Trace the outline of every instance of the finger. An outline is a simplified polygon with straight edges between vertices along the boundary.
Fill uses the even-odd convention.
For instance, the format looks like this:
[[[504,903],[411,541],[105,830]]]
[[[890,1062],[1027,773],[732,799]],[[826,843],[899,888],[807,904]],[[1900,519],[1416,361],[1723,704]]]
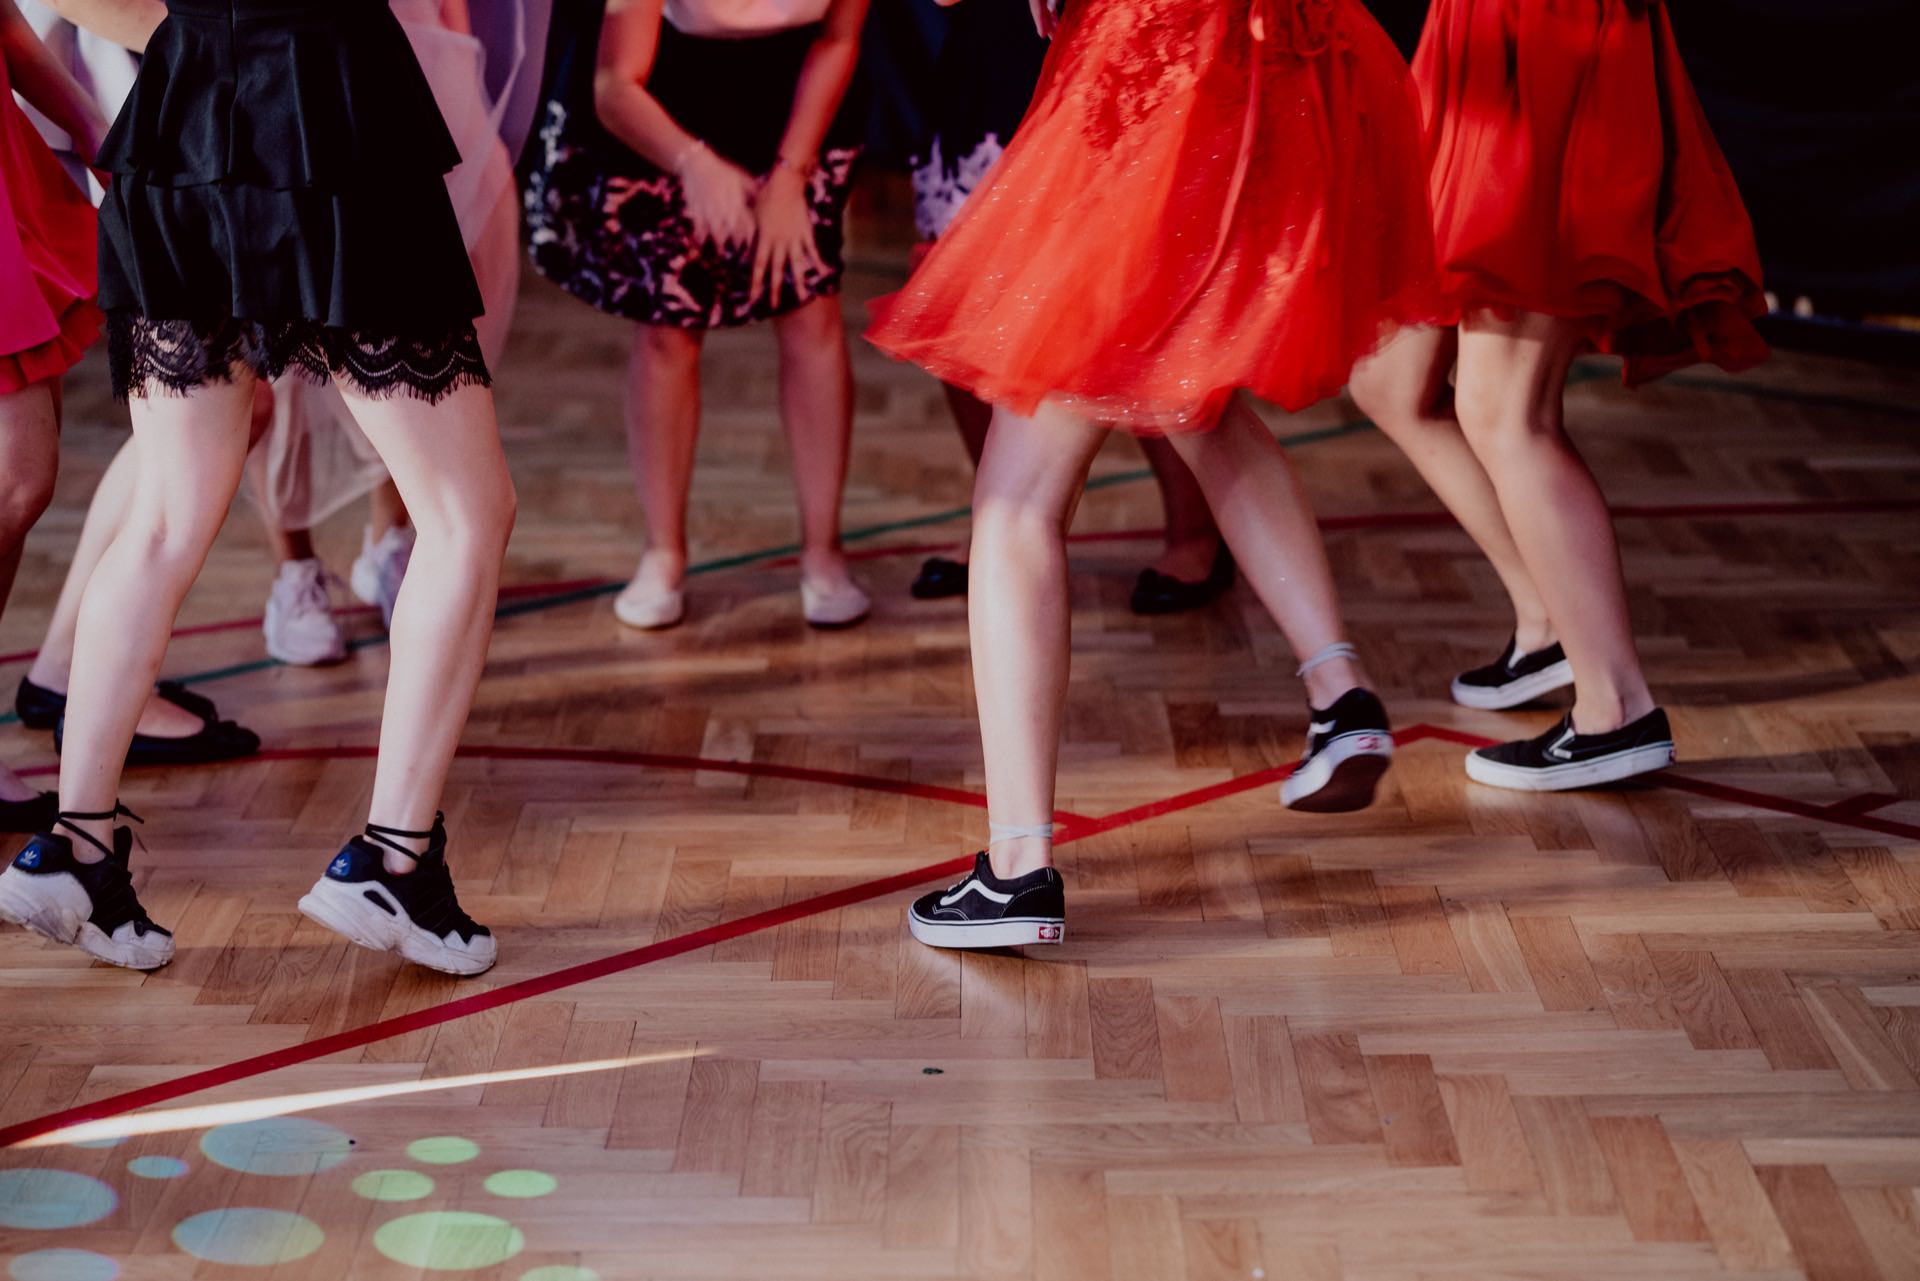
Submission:
[[[770,241],[764,236],[759,238],[755,248],[749,300],[750,304],[759,300],[762,295],[772,252]]]
[[[811,228],[804,242],[804,246],[811,270],[820,275],[827,274],[828,269],[818,245],[817,235]]]

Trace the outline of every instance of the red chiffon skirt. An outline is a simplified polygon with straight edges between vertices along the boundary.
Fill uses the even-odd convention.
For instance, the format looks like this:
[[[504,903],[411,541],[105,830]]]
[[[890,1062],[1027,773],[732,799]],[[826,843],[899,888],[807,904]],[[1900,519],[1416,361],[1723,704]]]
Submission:
[[[92,301],[96,290],[96,213],[14,101],[3,64],[0,60],[0,395],[63,375],[97,338],[103,319]]]
[[[877,346],[989,401],[1026,414],[1050,397],[1091,418],[1149,432],[1210,424],[1233,390],[1243,388],[1295,409],[1337,392],[1353,364],[1396,322],[1433,315],[1432,255],[1416,99],[1404,61],[1356,0],[1081,0],[1070,4],[1029,115],[992,172],[900,292],[875,302],[868,336]]]
[[[1766,311],[1750,218],[1681,63],[1662,0],[1435,0],[1414,65],[1426,118],[1440,281],[1455,311],[1533,312],[1588,321],[1593,346],[1625,357],[1628,384],[1636,384],[1703,359],[1735,371],[1760,362],[1769,352],[1750,320]]]

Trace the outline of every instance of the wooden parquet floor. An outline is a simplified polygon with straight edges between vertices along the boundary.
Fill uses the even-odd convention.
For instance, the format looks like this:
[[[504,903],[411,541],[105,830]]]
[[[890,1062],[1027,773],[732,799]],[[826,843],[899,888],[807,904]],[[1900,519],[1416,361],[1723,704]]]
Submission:
[[[13,930],[0,935],[0,1128],[0,1248],[14,1278],[474,1278],[539,1281],[700,1278],[1407,1281],[1417,1278],[1916,1279],[1920,1260],[1920,376],[1788,355],[1741,381],[1698,372],[1628,396],[1601,371],[1571,394],[1579,434],[1615,502],[1649,674],[1676,719],[1683,762],[1670,779],[1602,794],[1520,797],[1467,782],[1461,743],[1538,727],[1557,713],[1471,714],[1445,701],[1447,679],[1505,638],[1496,582],[1390,445],[1336,402],[1288,419],[1364,649],[1409,740],[1378,806],[1345,818],[1285,814],[1272,788],[1305,723],[1289,654],[1244,589],[1204,615],[1143,622],[1124,603],[1159,514],[1135,450],[1116,441],[1079,518],[1075,676],[1060,805],[1069,813],[1070,942],[1041,956],[940,954],[912,944],[901,923],[912,871],[966,855],[984,829],[962,606],[905,597],[921,548],[957,537],[967,475],[934,387],[862,350],[860,420],[847,517],[880,605],[870,626],[840,635],[805,630],[782,549],[794,531],[767,334],[716,339],[696,501],[693,621],[664,636],[622,632],[597,585],[631,568],[639,530],[616,421],[624,331],[531,282],[500,390],[523,507],[507,579],[516,585],[447,802],[463,898],[502,935],[502,966],[480,982],[447,981],[344,946],[300,919],[293,902],[362,813],[385,665],[376,633],[345,667],[309,672],[260,665],[256,617],[270,575],[248,513],[239,511],[190,603],[171,661],[267,737],[260,761],[131,778],[125,799],[145,817],[144,898],[179,934],[179,960],[150,978],[97,967]],[[68,470],[0,632],[0,654],[34,645],[90,485],[119,437],[99,366],[73,380]],[[46,1117],[98,1103],[134,1134],[44,1133]],[[2,727],[0,758],[23,769],[52,761],[46,737]],[[897,257],[875,255],[854,282],[861,297],[897,278]],[[348,517],[321,532],[338,568],[358,538]]]

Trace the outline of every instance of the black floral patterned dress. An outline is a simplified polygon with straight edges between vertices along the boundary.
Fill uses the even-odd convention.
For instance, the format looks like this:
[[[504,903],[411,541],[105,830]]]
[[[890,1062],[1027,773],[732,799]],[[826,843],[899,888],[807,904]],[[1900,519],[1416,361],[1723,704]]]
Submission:
[[[752,247],[699,241],[686,214],[679,181],[614,138],[595,116],[592,82],[604,0],[561,0],[554,13],[548,85],[533,152],[524,173],[524,200],[532,260],[538,272],[602,311],[646,324],[701,330],[742,325],[789,312],[811,298],[838,293],[844,269],[843,221],[865,119],[863,86],[857,77],[823,144],[810,187],[811,220],[825,271],[808,269],[795,284],[751,298]],[[758,36],[722,38],[688,36],[665,21],[647,89],[680,126],[756,177],[771,171],[788,122],[802,66],[819,28],[813,24]]]

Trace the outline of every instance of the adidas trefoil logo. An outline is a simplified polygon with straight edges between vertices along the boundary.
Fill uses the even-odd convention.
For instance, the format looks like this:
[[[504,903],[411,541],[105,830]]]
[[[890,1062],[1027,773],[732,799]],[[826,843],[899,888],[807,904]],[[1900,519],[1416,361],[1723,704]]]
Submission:
[[[39,866],[41,859],[40,851],[36,848],[30,846],[21,852],[15,863],[23,869],[33,869]]]
[[[343,853],[335,859],[328,869],[328,875],[338,878],[344,878],[350,869],[351,862],[348,856]]]

